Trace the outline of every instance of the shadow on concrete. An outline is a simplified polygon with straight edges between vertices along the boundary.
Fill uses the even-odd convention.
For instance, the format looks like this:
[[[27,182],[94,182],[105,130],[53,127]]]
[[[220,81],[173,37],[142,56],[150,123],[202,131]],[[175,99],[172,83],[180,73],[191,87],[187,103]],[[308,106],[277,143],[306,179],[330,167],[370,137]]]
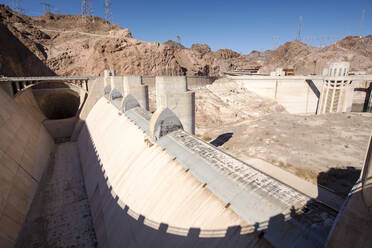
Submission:
[[[210,142],[210,144],[216,147],[222,146],[225,143],[232,138],[233,134],[232,132],[228,132],[230,133],[225,133],[218,136],[217,138]]]
[[[131,209],[126,203],[121,201],[113,189],[106,175],[97,150],[86,125],[84,124],[79,137],[79,151],[84,178],[90,204],[98,242],[101,247],[180,247],[302,247],[324,247],[338,211],[333,209],[314,199],[308,200],[304,206],[293,206],[289,213],[272,216],[267,222],[253,223],[249,226],[244,227],[238,226],[232,226],[222,230],[203,230],[196,227],[187,229],[171,226],[166,223],[159,223],[151,220]],[[360,171],[351,167],[346,169],[333,169],[319,174],[318,180],[323,181],[329,178],[340,178],[349,177],[356,178]],[[224,137],[231,137],[233,133],[226,133]],[[347,185],[348,190],[351,184]]]
[[[320,92],[316,85],[315,84],[312,80],[308,79],[309,80],[305,80],[308,85],[313,92],[316,96],[318,98],[317,105],[315,113],[319,112],[318,111],[320,100]]]
[[[79,136],[79,141],[82,144],[78,144],[83,176],[93,218],[94,225],[99,247],[272,247],[263,237],[260,231],[256,230],[251,226],[231,226],[226,229],[210,230],[206,230],[195,227],[189,228],[183,228],[171,226],[166,223],[155,222],[136,212],[118,198],[106,175],[94,142],[91,137],[87,126],[84,124]]]
[[[317,181],[318,185],[322,186],[328,189],[334,193],[344,198],[348,195],[357,180],[360,176],[361,170],[353,167],[348,167],[344,169],[342,168],[331,168],[326,172],[322,172],[318,174]]]
[[[364,101],[363,108],[362,112],[368,112],[370,111],[369,108],[372,108],[372,106],[370,107],[369,105],[371,96],[372,86],[372,82],[370,83],[368,88],[355,88],[354,91],[357,91],[366,92],[365,100]]]

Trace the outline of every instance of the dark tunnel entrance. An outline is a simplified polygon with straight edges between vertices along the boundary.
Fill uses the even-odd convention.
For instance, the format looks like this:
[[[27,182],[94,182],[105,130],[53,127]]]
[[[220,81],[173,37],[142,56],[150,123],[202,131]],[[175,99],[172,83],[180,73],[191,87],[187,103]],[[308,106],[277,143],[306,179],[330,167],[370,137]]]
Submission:
[[[79,109],[80,103],[80,95],[75,91],[69,88],[56,88],[52,89],[34,89],[33,92],[35,96],[37,102],[41,110],[47,119],[52,120],[64,119],[68,118],[75,117]]]

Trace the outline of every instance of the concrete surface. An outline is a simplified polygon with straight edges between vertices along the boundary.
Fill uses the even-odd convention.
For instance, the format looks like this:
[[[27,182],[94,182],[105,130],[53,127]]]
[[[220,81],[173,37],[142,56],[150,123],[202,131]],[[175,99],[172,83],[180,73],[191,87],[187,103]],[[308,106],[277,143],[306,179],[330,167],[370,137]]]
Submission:
[[[141,76],[125,76],[123,77],[124,91],[124,96],[131,95],[136,98],[141,107],[147,110],[149,110],[149,103],[148,86],[144,85],[143,85]]]
[[[43,121],[43,124],[52,138],[56,141],[63,139],[70,139],[71,136],[74,130],[77,119],[76,117],[70,117],[72,118],[68,118],[56,120],[50,120],[48,119]]]
[[[328,239],[327,247],[331,248],[342,247],[370,247],[372,243],[372,235],[371,237],[372,229],[372,176],[372,138],[371,136],[366,154],[364,166],[360,178],[356,183],[350,192],[342,208],[338,214],[337,218]]]
[[[0,89],[0,130],[0,216],[0,247],[13,247],[35,193],[45,169],[49,163],[54,149],[54,142],[44,127],[41,122],[43,115],[37,108],[31,92],[24,93],[18,96],[17,102],[12,99],[7,93]]]
[[[168,108],[175,113],[180,120],[183,126],[184,130],[192,134],[195,134],[195,93],[191,91],[188,91],[187,85],[187,81],[185,76],[156,76],[156,109]]]
[[[158,144],[150,142],[146,128],[126,116],[135,115],[136,108],[130,110],[122,115],[118,115],[118,109],[102,97],[92,109],[80,134],[78,141],[85,183],[91,207],[99,246],[115,247],[118,243],[124,243],[128,246],[146,247],[149,243],[164,247],[197,247],[205,245],[209,247],[217,245],[239,247],[248,245],[242,240],[255,240],[256,244],[265,245],[269,241],[277,247],[320,247],[324,244],[335,214],[327,208],[317,207],[306,196],[275,180],[182,131],[173,132],[159,139]],[[302,216],[301,207],[311,208],[311,218]],[[240,235],[229,232],[233,226],[238,226]],[[314,218],[319,218],[323,216],[322,220],[315,225],[310,224]],[[191,238],[194,229],[196,237]],[[225,244],[227,237],[231,242]],[[122,141],[130,139],[129,143]],[[141,174],[141,180],[136,176]],[[211,238],[217,235],[219,239]],[[141,121],[148,119],[144,117]]]
[[[89,83],[90,87],[88,96],[84,104],[84,106],[78,116],[78,119],[73,132],[71,138],[72,141],[76,141],[80,131],[90,111],[98,100],[103,96],[104,92],[104,78],[101,77],[94,80],[90,80]]]
[[[89,204],[83,182],[77,147],[75,143],[68,142],[57,145],[54,158],[50,166],[47,168],[34,199],[30,210],[17,241],[16,247],[96,247],[96,241]]]

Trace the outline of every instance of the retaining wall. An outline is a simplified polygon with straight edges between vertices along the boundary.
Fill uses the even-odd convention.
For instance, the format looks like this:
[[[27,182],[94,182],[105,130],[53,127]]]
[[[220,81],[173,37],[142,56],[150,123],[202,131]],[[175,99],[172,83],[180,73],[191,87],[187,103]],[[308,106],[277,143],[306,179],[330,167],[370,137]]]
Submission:
[[[28,211],[37,187],[43,174],[45,168],[51,160],[51,158],[54,148],[54,143],[41,122],[45,118],[38,108],[30,88],[26,90],[13,99],[0,88],[0,129],[0,218],[0,247],[13,247],[15,241],[22,226],[26,215]]]

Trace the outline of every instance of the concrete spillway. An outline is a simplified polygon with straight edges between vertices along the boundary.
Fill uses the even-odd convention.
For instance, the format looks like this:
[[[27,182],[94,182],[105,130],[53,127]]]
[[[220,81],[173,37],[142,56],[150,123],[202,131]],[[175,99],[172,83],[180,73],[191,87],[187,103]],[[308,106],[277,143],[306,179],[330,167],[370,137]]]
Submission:
[[[37,245],[52,246],[56,244],[62,246],[76,245],[110,247],[323,247],[336,213],[299,192],[206,143],[181,129],[175,130],[154,141],[150,131],[153,115],[138,105],[124,111],[103,96],[103,79],[98,79],[91,84],[88,98],[79,115],[80,120],[71,132],[72,141],[58,145],[54,144],[53,135],[42,122],[46,119],[38,107],[31,90],[27,89],[13,99],[0,89],[0,100],[5,108],[0,109],[1,122],[1,175],[4,175],[1,199],[0,247],[11,247],[17,242],[18,246]],[[79,236],[69,230],[70,223],[66,223],[60,234],[58,224],[61,219],[74,219],[74,223],[80,223]],[[42,219],[46,220],[45,228],[40,229],[40,237],[35,239],[33,228]],[[48,202],[44,195],[60,194]],[[58,243],[62,238],[70,241]],[[75,210],[66,211],[68,207]]]

